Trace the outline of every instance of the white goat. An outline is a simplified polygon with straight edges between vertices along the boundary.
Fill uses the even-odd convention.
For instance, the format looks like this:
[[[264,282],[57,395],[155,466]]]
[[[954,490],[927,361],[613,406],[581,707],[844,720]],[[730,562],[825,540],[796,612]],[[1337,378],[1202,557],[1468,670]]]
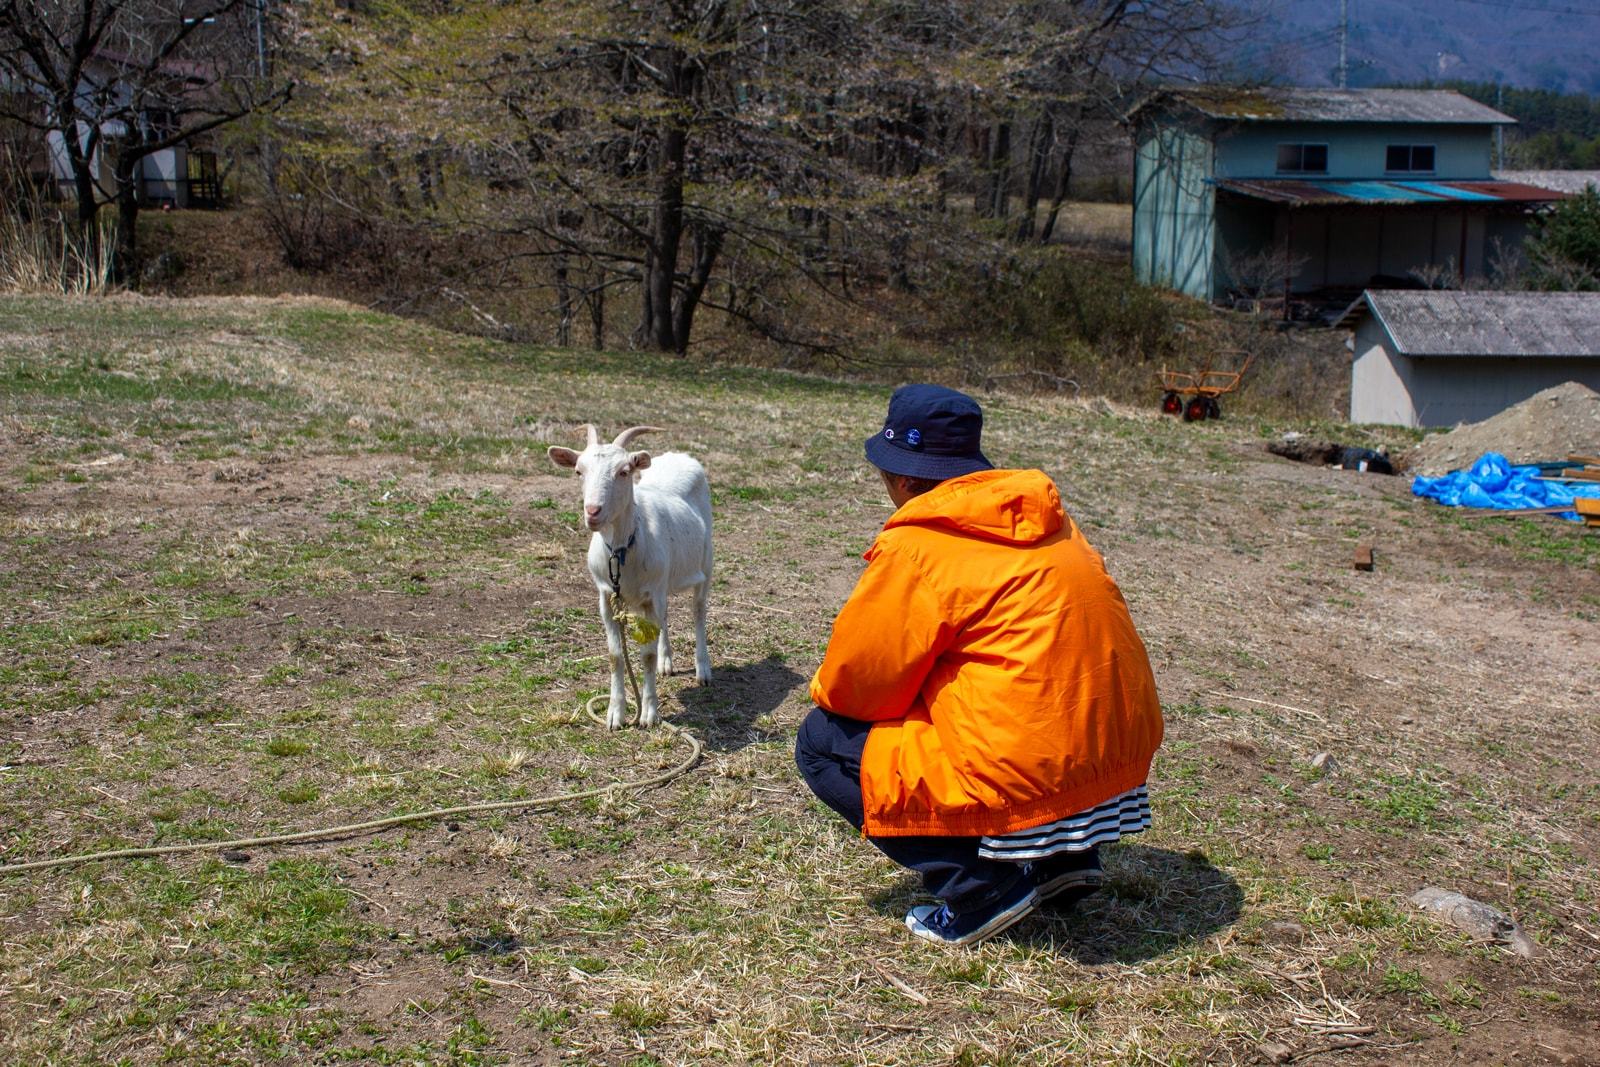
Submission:
[[[624,635],[611,606],[613,592],[626,608],[660,628],[657,641],[642,648],[643,684],[640,726],[654,726],[660,718],[656,686],[657,669],[671,675],[672,663],[667,624],[667,596],[687,588],[694,590],[695,674],[698,684],[709,684],[711,673],[706,633],[708,595],[712,568],[711,500],[703,466],[686,454],[668,452],[653,458],[649,452],[626,450],[635,436],[659,429],[640,425],[624,430],[611,444],[601,444],[595,427],[587,424],[588,443],[582,452],[551,446],[547,452],[555,465],[575,469],[583,480],[584,527],[593,532],[588,555],[589,568],[599,593],[600,614],[605,628],[612,674],[606,724],[613,730],[622,727],[626,713]]]

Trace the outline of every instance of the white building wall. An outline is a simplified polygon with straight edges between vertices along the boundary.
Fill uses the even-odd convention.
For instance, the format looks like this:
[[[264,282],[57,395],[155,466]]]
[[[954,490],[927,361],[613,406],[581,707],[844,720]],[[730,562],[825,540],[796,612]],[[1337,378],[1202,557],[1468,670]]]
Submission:
[[[1411,361],[1392,352],[1387,334],[1371,314],[1363,316],[1354,334],[1350,418],[1350,422],[1413,426],[1419,425],[1411,393]]]
[[[187,154],[182,145],[152,153],[142,160],[143,193],[148,199],[171,201],[175,207],[187,207]]]
[[[1486,419],[1545,389],[1573,380],[1600,392],[1600,357],[1524,358],[1496,357],[1412,358],[1394,353],[1389,337],[1372,315],[1365,315],[1354,333],[1350,422],[1423,427],[1447,427]]]
[[[1411,391],[1418,426],[1451,426],[1465,422],[1480,422],[1548,388],[1574,380],[1600,392],[1600,358],[1582,357],[1542,358],[1473,358],[1426,358],[1412,360]]]

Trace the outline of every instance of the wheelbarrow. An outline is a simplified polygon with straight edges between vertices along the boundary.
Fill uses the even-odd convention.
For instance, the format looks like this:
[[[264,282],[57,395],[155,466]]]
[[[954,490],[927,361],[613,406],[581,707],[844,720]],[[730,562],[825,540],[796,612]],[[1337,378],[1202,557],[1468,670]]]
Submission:
[[[1202,369],[1193,372],[1173,371],[1164,367],[1157,373],[1162,391],[1161,409],[1164,414],[1181,416],[1188,422],[1220,418],[1222,413],[1218,398],[1236,390],[1254,358],[1254,353],[1249,353],[1237,370],[1225,371],[1212,369],[1209,363]]]

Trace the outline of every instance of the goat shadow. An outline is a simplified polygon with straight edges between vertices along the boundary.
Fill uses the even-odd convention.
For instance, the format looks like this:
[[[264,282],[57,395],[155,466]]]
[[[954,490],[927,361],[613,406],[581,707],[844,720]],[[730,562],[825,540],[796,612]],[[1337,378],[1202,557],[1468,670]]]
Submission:
[[[770,655],[761,660],[740,665],[715,667],[711,683],[707,686],[690,685],[677,691],[676,697],[684,710],[670,717],[673,724],[689,729],[700,737],[708,751],[733,752],[752,744],[784,737],[785,730],[770,723],[763,727],[757,723],[781,705],[791,692],[807,680],[791,669],[779,655]]]
[[[1105,888],[1064,911],[1045,906],[1023,922],[996,936],[1045,951],[1053,951],[1086,965],[1141,963],[1214,934],[1239,920],[1244,894],[1236,881],[1197,850],[1186,852],[1126,842],[1101,848],[1106,875]],[[869,896],[869,903],[880,913],[900,918],[912,904],[928,899],[920,890],[920,879],[909,875],[894,887]]]

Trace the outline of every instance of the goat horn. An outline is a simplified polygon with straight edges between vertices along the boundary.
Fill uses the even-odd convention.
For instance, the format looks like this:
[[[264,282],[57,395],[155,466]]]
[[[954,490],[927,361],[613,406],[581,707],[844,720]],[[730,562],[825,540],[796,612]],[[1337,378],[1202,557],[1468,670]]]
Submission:
[[[661,428],[649,426],[635,426],[624,430],[615,440],[615,446],[621,448],[627,448],[635,436],[648,432],[662,432]]]
[[[585,423],[582,428],[587,431],[587,445],[591,448],[599,444],[597,427],[591,423]]]

